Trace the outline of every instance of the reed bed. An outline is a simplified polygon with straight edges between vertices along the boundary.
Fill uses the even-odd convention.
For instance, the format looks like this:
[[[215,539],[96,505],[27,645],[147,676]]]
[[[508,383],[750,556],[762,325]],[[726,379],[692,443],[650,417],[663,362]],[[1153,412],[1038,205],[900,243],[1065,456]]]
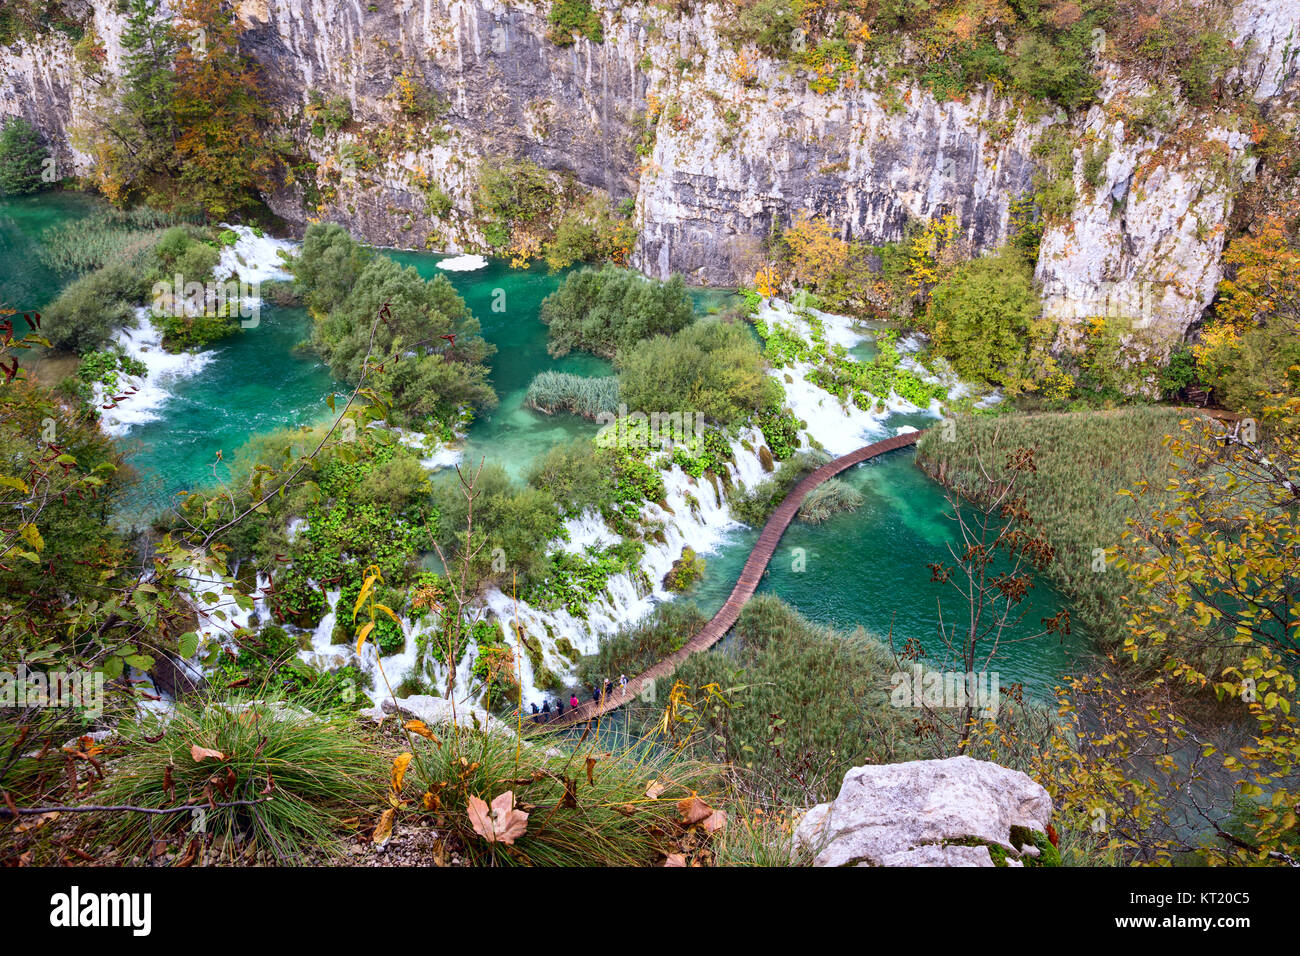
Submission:
[[[1075,619],[1103,646],[1121,643],[1125,630],[1124,598],[1133,592],[1126,574],[1106,564],[1099,567],[1097,549],[1109,549],[1120,543],[1128,520],[1151,511],[1167,498],[1162,490],[1171,462],[1164,436],[1177,433],[1186,411],[1164,407],[1137,407],[1109,411],[961,418],[950,441],[936,428],[921,438],[916,461],[928,474],[978,504],[989,496],[991,482],[1001,478],[1008,454],[1021,447],[1034,448],[1036,472],[1024,474],[1019,483],[1034,523],[1045,531],[1057,552],[1049,576],[1072,604]],[[1120,490],[1134,489],[1142,479],[1152,483],[1146,498],[1120,496]]]
[[[536,376],[530,384],[525,399],[526,406],[548,414],[567,412],[592,420],[602,413],[615,414],[618,408],[619,385],[617,376],[591,377],[552,371],[544,371]]]

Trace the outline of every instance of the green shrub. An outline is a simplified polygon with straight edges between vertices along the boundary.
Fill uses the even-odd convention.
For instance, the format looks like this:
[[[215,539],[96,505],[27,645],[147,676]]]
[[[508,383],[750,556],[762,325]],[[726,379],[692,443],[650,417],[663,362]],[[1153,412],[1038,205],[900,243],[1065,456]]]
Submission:
[[[688,326],[671,337],[660,335],[646,339],[617,354],[616,363],[619,370],[620,399],[629,409],[650,413],[691,412],[704,415],[707,420],[724,425],[740,422],[780,401],[780,386],[768,375],[762,354],[746,327],[705,319]]]
[[[141,279],[126,265],[118,264],[108,266],[74,281],[42,313],[43,321],[42,332],[53,348],[83,353],[101,349],[117,329],[134,325],[136,321],[134,304],[142,299]]]
[[[368,356],[372,366],[367,382],[391,398],[390,416],[395,424],[427,432],[458,425],[466,409],[481,410],[494,407],[497,401],[484,361],[496,350],[481,337],[479,323],[445,275],[426,282],[413,267],[403,267],[384,255],[367,257],[346,238],[329,227],[308,236],[316,240],[310,257],[305,254],[295,266],[295,276],[303,285],[306,300],[316,314],[311,340],[313,348],[326,361],[336,379],[352,384],[359,382]],[[365,262],[351,285],[346,282],[350,270]],[[335,261],[342,267],[338,274],[322,274]],[[331,311],[325,316],[319,310],[332,303]]]
[[[549,35],[553,43],[562,46],[571,45],[577,36],[583,36],[595,43],[602,43],[604,38],[602,25],[599,13],[592,8],[588,0],[553,0],[547,19],[551,27]]]
[[[22,117],[10,117],[0,128],[0,196],[30,194],[38,191],[48,185],[43,179],[44,167],[48,152],[38,131]]]
[[[961,377],[1014,386],[1024,380],[1029,371],[1026,364],[1031,350],[1042,336],[1040,329],[1041,305],[1030,268],[1020,256],[1004,251],[962,264],[952,276],[940,282],[932,292],[928,316],[934,351],[950,361]]]
[[[558,189],[548,172],[529,159],[487,161],[481,168],[475,202],[476,211],[490,229],[488,239],[490,245],[502,250],[509,245],[511,233],[515,226],[531,226],[549,218],[558,204]]]
[[[706,560],[689,547],[685,547],[681,555],[673,564],[664,578],[663,585],[667,590],[675,592],[685,592],[704,575]]]
[[[635,272],[608,265],[600,269],[584,268],[571,273],[560,288],[543,300],[539,317],[548,327],[548,352],[557,358],[579,348],[611,359],[621,349],[626,349],[651,336],[672,334],[691,323],[694,309],[682,278],[676,275],[665,284],[646,278]]]
[[[757,2],[741,7],[731,34],[733,40],[740,43],[752,43],[765,53],[775,56],[784,56],[790,53],[797,31],[801,24],[802,0],[757,0]]]

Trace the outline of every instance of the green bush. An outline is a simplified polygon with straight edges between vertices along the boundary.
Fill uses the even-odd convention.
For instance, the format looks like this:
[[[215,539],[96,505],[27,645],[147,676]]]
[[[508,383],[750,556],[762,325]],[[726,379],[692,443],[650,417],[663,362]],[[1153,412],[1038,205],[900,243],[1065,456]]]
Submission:
[[[520,225],[529,226],[547,219],[553,214],[559,200],[557,187],[546,170],[527,159],[486,161],[480,172],[479,183],[475,198],[475,210],[490,229],[487,237],[490,245],[503,250],[509,244],[512,228]]]
[[[752,43],[765,53],[775,56],[785,56],[791,52],[796,32],[801,24],[801,13],[803,5],[801,0],[759,0],[751,4],[740,8],[735,25],[731,30],[731,38],[738,43]]]
[[[308,226],[299,253],[290,264],[297,293],[314,313],[323,315],[342,304],[375,254],[357,243],[344,228],[335,224],[316,224]]]
[[[73,281],[42,314],[43,321],[42,332],[53,348],[84,353],[101,349],[117,329],[134,325],[136,321],[134,304],[142,299],[141,282],[136,273],[126,265],[115,264]]]
[[[664,578],[663,585],[667,590],[675,592],[682,592],[686,591],[703,576],[705,569],[705,559],[688,546],[684,548],[680,557],[675,561]]]
[[[426,282],[413,267],[402,267],[385,255],[369,257],[346,292],[339,275],[320,275],[330,262],[339,262],[345,272],[366,258],[336,232],[320,231],[310,259],[305,255],[295,267],[295,276],[303,283],[306,300],[316,313],[311,342],[337,379],[353,385],[361,380],[363,365],[369,360],[372,366],[367,382],[391,398],[390,416],[395,424],[427,432],[458,425],[465,409],[480,410],[494,407],[497,401],[484,362],[496,349],[481,337],[479,323],[445,275]],[[332,302],[331,312],[324,316],[319,309]]]
[[[602,25],[599,13],[592,8],[588,0],[554,0],[546,20],[551,25],[550,38],[557,45],[564,46],[573,44],[576,36],[583,36],[595,43],[602,43],[604,38]]]
[[[780,386],[768,375],[761,351],[746,327],[703,319],[670,336],[660,335],[646,339],[617,354],[616,362],[619,372],[621,402],[634,411],[670,413],[678,411],[703,414],[708,421],[724,425],[740,422],[780,402]]]
[[[48,152],[38,131],[22,117],[10,117],[0,129],[0,196],[29,194],[39,191],[48,184],[43,181],[44,165]]]
[[[1026,363],[1032,347],[1040,336],[1038,326],[1041,313],[1041,305],[1030,266],[1019,256],[1005,250],[964,264],[934,288],[929,306],[928,322],[935,352],[950,361],[961,377],[1015,386],[1027,376]]]
[[[672,334],[692,322],[693,308],[682,277],[676,276],[665,283],[646,278],[635,272],[608,265],[600,269],[584,268],[571,273],[560,288],[543,300],[539,318],[549,326],[548,352],[558,358],[577,348],[611,358],[621,349],[626,349],[651,336]]]

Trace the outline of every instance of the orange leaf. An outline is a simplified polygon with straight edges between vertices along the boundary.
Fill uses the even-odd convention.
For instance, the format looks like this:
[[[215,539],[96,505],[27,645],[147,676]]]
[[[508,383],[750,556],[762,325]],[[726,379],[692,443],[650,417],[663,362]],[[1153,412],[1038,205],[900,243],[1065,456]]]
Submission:
[[[403,753],[394,759],[391,774],[391,787],[394,795],[400,794],[403,784],[406,771],[412,759],[412,753]]]
[[[528,813],[515,809],[513,791],[507,791],[494,798],[490,808],[481,798],[471,795],[468,801],[468,813],[473,829],[488,842],[509,845],[526,833]]]
[[[372,842],[377,845],[381,845],[387,842],[392,834],[396,810],[389,808],[382,812],[372,837]]]
[[[713,809],[697,796],[693,795],[678,802],[678,809],[681,821],[684,825],[689,826],[705,821],[714,813]]]
[[[439,739],[428,727],[423,721],[417,720],[410,720],[405,723],[405,729],[427,739],[431,740],[440,747],[441,743]]]
[[[192,745],[191,750],[191,754],[195,762],[200,762],[206,759],[226,760],[226,756],[221,751],[200,747],[197,745]]]

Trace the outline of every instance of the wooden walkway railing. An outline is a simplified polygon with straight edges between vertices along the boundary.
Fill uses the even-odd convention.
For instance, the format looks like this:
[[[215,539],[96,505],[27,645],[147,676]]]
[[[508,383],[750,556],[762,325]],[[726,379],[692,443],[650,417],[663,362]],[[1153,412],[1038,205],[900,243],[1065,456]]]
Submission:
[[[610,693],[595,701],[588,701],[538,727],[552,727],[590,720],[617,709],[637,698],[647,683],[671,675],[685,659],[696,652],[708,649],[722,639],[735,623],[743,607],[753,595],[786,529],[796,515],[806,495],[822,483],[855,465],[878,456],[916,443],[921,431],[902,434],[871,444],[825,464],[801,480],[769,517],[727,601],[703,629],[681,648],[629,681],[625,687],[614,686]]]

